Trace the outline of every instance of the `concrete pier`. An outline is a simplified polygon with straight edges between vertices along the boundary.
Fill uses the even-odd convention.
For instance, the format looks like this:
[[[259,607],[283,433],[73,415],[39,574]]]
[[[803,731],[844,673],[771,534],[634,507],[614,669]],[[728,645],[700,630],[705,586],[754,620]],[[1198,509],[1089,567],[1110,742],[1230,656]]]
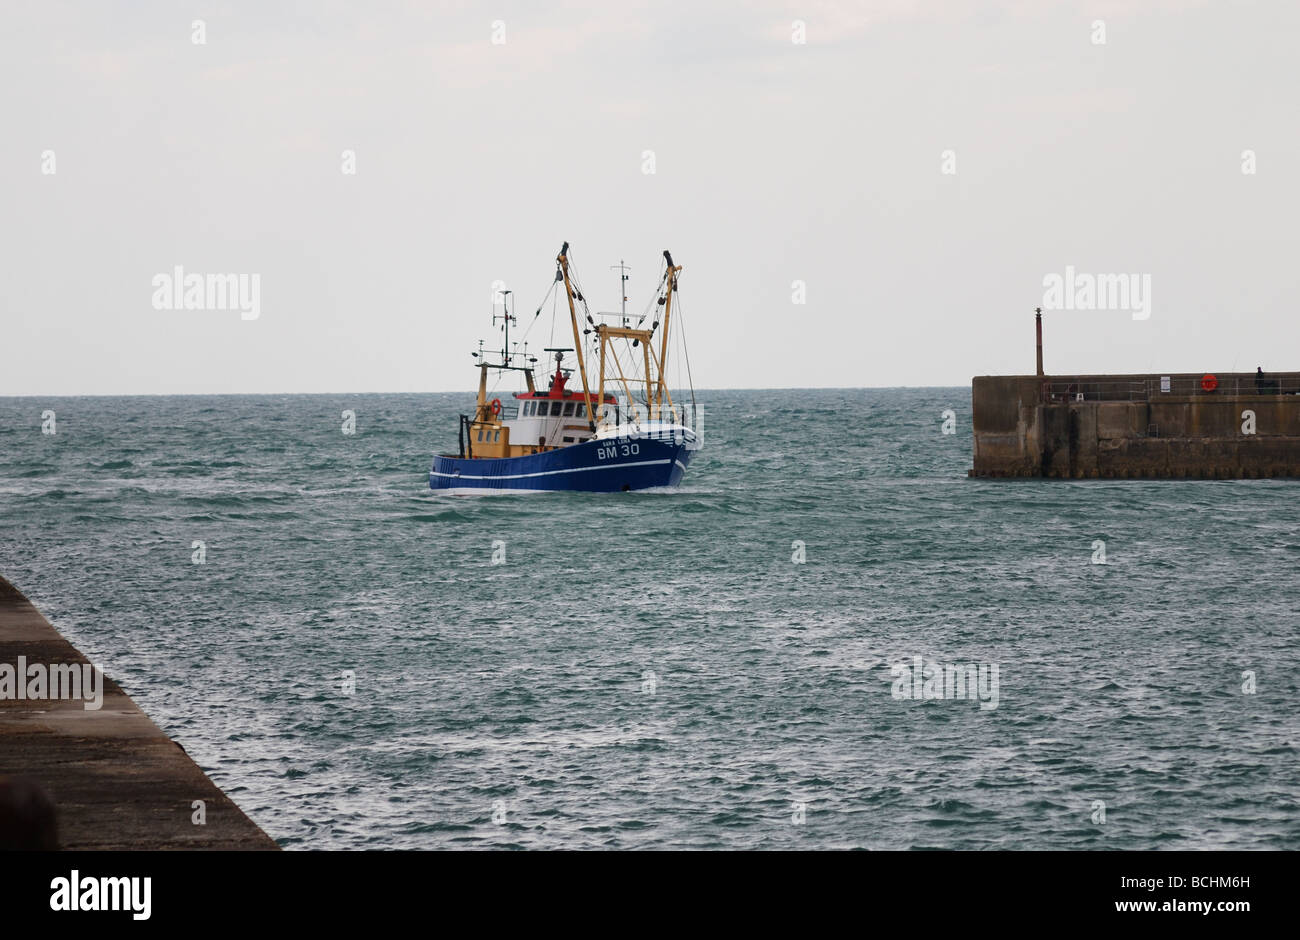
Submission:
[[[231,850],[274,849],[278,846],[214,785],[178,744],[170,740],[114,682],[104,676],[102,708],[87,711],[83,699],[24,698],[0,697],[0,776],[27,778],[46,791],[55,805],[60,849],[90,850],[224,849]],[[84,666],[89,661],[69,644],[17,589],[0,576],[0,664],[16,669],[22,656],[26,665]],[[194,822],[196,800],[204,803],[205,825]]]
[[[1220,479],[1300,476],[1300,372],[1257,374],[1253,373],[1041,376],[985,376],[972,379],[974,462],[971,477],[1105,478],[1203,478]]]

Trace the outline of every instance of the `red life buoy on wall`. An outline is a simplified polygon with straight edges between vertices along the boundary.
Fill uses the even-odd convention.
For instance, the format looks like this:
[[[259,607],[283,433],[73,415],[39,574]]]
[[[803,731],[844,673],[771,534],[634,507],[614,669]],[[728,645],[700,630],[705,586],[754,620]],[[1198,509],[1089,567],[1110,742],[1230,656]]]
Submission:
[[[1216,389],[1218,385],[1218,381],[1216,376],[1212,374],[1207,374],[1202,377],[1201,384],[1202,389],[1208,392]]]
[[[500,399],[493,399],[491,403],[491,411],[494,416],[499,416],[502,410],[502,404]]]

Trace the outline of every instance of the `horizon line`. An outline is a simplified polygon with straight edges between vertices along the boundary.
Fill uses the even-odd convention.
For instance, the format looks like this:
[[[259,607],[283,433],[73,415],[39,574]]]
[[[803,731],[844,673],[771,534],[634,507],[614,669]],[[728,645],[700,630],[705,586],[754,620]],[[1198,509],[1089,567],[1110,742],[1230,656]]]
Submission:
[[[375,395],[466,395],[472,397],[477,395],[477,389],[443,391],[326,391],[212,392],[152,392],[64,393],[44,394],[40,393],[0,394],[0,399],[55,398],[114,398],[137,397],[232,397]],[[963,385],[834,386],[793,386],[706,388],[695,389],[696,394],[703,392],[774,391],[838,391],[956,389],[971,388],[969,384]]]

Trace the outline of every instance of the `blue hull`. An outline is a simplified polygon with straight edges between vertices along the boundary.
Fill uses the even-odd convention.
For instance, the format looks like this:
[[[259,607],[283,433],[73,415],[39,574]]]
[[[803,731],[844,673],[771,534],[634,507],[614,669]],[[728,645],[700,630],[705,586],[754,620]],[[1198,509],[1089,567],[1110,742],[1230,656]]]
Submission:
[[[528,492],[551,491],[615,492],[677,485],[695,452],[689,441],[643,438],[637,439],[613,439],[588,441],[533,455],[509,458],[466,459],[449,456],[434,456],[430,475],[430,489],[457,493],[474,492]]]

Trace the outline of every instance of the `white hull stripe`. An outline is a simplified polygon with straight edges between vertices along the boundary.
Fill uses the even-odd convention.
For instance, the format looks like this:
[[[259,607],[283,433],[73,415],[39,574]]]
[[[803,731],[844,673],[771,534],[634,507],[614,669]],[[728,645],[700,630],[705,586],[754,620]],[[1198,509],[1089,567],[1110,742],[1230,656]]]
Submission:
[[[455,487],[435,490],[434,493],[456,496],[501,495],[524,495],[533,494],[537,495],[566,492],[571,491],[559,490],[549,490],[531,489],[511,487],[507,488],[499,487]]]
[[[498,480],[532,478],[560,474],[591,471],[596,470],[619,469],[641,466],[661,465],[675,462],[681,466],[681,461],[674,461],[669,458],[659,460],[600,464],[592,466],[571,468],[520,474],[482,475],[473,475],[450,473],[442,473],[430,470],[430,475],[445,478],[469,480]]]

